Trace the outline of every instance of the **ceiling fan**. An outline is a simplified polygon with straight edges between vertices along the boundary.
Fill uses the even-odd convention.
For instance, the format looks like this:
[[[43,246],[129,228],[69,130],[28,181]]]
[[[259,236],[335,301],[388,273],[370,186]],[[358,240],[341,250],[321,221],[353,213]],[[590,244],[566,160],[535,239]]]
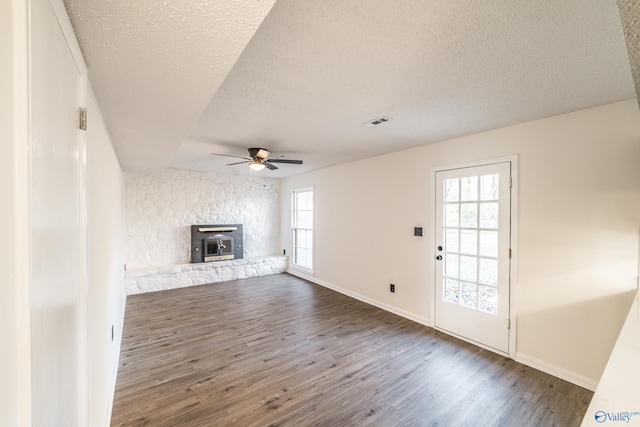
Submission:
[[[296,160],[284,159],[282,155],[272,159],[266,159],[270,154],[269,150],[262,148],[248,148],[249,157],[244,157],[232,155],[214,153],[210,153],[213,155],[237,158],[243,159],[244,161],[227,164],[226,166],[241,164],[249,164],[249,166],[252,170],[257,171],[263,170],[265,167],[270,170],[276,170],[279,168],[272,163],[293,164],[303,164],[303,160]]]

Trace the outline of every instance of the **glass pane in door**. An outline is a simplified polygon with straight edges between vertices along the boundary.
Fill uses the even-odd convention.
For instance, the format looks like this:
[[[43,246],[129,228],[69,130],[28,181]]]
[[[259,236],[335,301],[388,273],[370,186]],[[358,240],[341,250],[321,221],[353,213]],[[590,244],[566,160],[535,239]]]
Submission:
[[[443,180],[444,252],[444,262],[443,299],[451,303],[497,315],[497,305],[498,259],[499,195],[499,174],[463,176],[459,178]]]

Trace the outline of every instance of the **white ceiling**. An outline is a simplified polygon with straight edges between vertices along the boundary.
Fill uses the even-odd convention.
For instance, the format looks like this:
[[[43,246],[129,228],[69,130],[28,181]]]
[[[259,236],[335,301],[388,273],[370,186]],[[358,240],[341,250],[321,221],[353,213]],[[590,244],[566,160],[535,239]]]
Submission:
[[[168,165],[182,141],[216,92],[276,0],[214,0],[208,1],[106,0],[65,0],[65,4],[89,70],[89,77],[106,121],[116,151],[124,170],[147,171],[161,170]]]
[[[210,152],[244,156],[248,147],[264,147],[287,158],[304,160],[304,165],[280,165],[280,170],[259,172],[265,176],[280,177],[554,115],[636,97],[618,11],[615,0],[532,0],[471,2],[459,0],[335,0],[313,1],[283,0],[255,1],[222,0],[157,2],[150,0],[139,1],[65,0],[88,66],[91,80],[123,168],[128,171],[158,171],[167,167],[241,174],[249,174],[247,165],[224,166],[235,159],[211,156]],[[393,120],[371,129],[361,124],[384,114]]]
[[[640,0],[617,0],[618,7],[620,12],[622,25],[630,64],[631,72],[635,85],[635,90],[639,106],[640,108]]]

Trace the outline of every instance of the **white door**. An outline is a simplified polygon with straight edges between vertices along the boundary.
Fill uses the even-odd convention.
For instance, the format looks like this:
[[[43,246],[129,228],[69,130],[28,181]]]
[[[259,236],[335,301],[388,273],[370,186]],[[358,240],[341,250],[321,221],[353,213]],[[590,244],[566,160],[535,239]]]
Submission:
[[[78,118],[81,96],[81,77],[51,4],[48,0],[32,0],[30,4],[31,24],[31,130],[30,157],[31,205],[30,210],[31,284],[32,426],[74,426],[87,424],[78,419],[82,409],[79,404],[83,396],[78,388],[83,379],[81,369],[81,320],[79,316],[83,259],[80,245],[83,238],[82,202],[79,179],[83,160]]]
[[[435,327],[441,330],[503,353],[508,354],[509,339],[510,206],[511,172],[510,161],[474,167],[447,170],[436,172],[436,232]]]

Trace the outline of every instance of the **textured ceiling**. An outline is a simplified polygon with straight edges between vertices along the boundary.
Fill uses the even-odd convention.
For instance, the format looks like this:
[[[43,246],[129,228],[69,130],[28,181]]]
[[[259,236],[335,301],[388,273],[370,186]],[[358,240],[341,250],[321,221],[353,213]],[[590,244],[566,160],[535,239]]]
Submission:
[[[634,89],[616,0],[511,1],[413,0],[310,1],[278,0],[275,4],[231,1],[145,3],[124,1],[68,0],[66,4],[90,70],[90,76],[121,162],[126,170],[159,170],[166,167],[248,174],[246,165],[225,166],[231,159],[211,156],[211,152],[245,156],[247,147],[261,146],[292,159],[303,159],[305,165],[282,165],[278,171],[263,171],[264,176],[279,177],[399,150],[634,97]],[[369,129],[361,124],[384,114],[393,120]]]
[[[620,12],[621,20],[625,38],[633,79],[635,83],[635,90],[640,108],[640,0],[618,0],[618,5]]]
[[[89,77],[102,110],[119,159],[124,170],[156,170],[164,168],[171,160],[184,137],[210,101],[275,1],[271,0],[160,1],[150,0],[65,0],[65,4],[89,70]]]

